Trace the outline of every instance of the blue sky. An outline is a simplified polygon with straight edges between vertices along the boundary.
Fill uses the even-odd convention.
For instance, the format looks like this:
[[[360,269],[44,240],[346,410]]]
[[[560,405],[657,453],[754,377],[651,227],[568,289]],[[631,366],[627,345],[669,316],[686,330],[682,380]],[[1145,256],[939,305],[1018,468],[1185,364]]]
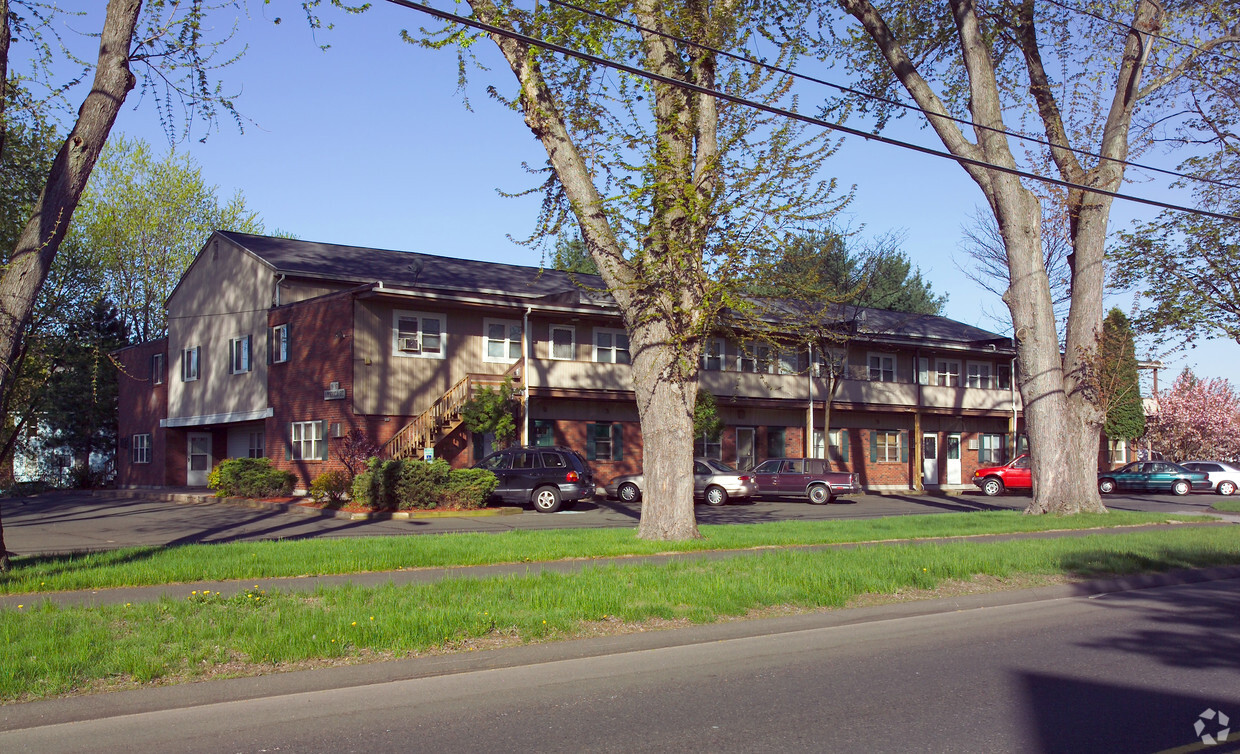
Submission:
[[[238,93],[237,108],[249,121],[243,135],[227,120],[201,145],[201,124],[178,149],[189,151],[225,196],[239,189],[268,225],[306,239],[538,266],[539,254],[508,239],[528,236],[538,208],[538,197],[508,198],[499,193],[529,189],[537,180],[522,169],[522,162],[542,167],[547,156],[518,115],[486,96],[484,76],[475,74],[468,92],[474,111],[467,111],[457,90],[456,58],[452,52],[422,50],[399,40],[398,30],[436,25],[430,17],[381,2],[362,16],[337,18],[336,28],[312,34],[292,3],[275,0],[285,18],[279,26],[270,22],[276,14],[256,1],[238,36],[250,45],[242,60],[221,73],[226,89]],[[906,237],[904,248],[936,291],[949,294],[946,316],[997,331],[1003,303],[962,276],[953,263],[964,227],[984,198],[959,167],[945,160],[852,138],[823,168],[843,185],[856,184],[857,197],[840,222],[871,234],[902,230]],[[1217,341],[1163,360],[1169,366],[1159,382],[1167,385],[1186,364],[1202,376],[1220,376],[1240,382],[1233,366],[1240,347],[1229,341]],[[114,130],[167,149],[152,100],[139,101],[136,91],[128,100]],[[888,135],[941,149],[933,135],[908,118]],[[1155,210],[1116,201],[1111,229],[1124,228],[1133,217],[1150,218]],[[487,42],[479,50],[494,64],[490,80],[511,92],[513,78]],[[80,56],[94,59],[98,42],[68,33]],[[1168,196],[1158,182],[1128,186],[1128,191],[1148,196]],[[99,23],[89,17],[71,21],[72,28],[97,32]],[[1128,300],[1108,302],[1127,309]]]

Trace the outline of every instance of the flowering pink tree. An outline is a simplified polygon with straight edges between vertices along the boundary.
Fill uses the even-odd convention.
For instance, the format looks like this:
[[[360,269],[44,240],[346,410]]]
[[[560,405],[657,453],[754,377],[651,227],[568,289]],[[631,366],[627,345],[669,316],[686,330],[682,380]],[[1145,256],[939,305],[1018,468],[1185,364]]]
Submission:
[[[1192,459],[1219,459],[1234,460],[1240,458],[1240,395],[1227,379],[1217,378],[1205,380],[1197,378],[1189,369],[1185,369],[1170,388],[1158,396],[1159,406],[1157,414],[1147,421],[1147,436],[1153,449],[1161,452],[1167,458],[1180,461]]]

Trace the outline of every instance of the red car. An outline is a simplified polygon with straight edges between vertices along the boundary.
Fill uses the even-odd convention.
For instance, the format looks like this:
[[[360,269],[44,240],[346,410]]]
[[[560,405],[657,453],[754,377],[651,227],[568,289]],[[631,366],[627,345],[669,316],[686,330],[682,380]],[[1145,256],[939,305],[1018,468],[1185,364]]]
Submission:
[[[1007,464],[999,466],[980,468],[975,471],[972,481],[986,496],[994,496],[1002,494],[1006,490],[1012,489],[1019,490],[1031,490],[1032,484],[1031,476],[1030,459],[1029,455],[1022,455]]]

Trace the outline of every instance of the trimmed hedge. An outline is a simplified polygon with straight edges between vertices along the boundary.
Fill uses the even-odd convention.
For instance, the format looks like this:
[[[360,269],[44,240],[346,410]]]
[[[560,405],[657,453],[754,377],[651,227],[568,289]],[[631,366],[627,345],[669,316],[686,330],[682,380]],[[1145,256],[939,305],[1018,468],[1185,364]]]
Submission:
[[[381,460],[372,458],[368,461],[367,470],[355,477],[351,492],[352,501],[360,505],[373,509],[430,509],[442,507],[463,508],[481,508],[498,484],[498,480],[492,472],[479,469],[452,469],[446,461],[437,459],[429,463],[419,460]]]
[[[290,494],[297,480],[296,474],[286,471],[272,468],[267,458],[232,458],[221,461],[208,475],[208,486],[215,490],[218,497],[234,496],[252,498],[286,496]]]

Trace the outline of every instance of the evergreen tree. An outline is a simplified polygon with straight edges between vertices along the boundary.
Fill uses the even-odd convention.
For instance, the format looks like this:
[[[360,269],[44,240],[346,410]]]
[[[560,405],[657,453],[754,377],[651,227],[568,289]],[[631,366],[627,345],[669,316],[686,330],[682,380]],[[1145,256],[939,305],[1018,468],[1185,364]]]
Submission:
[[[1145,416],[1139,383],[1133,331],[1127,316],[1119,308],[1112,308],[1105,318],[1099,350],[1099,397],[1105,409],[1104,433],[1111,440],[1134,440],[1145,433]]]

